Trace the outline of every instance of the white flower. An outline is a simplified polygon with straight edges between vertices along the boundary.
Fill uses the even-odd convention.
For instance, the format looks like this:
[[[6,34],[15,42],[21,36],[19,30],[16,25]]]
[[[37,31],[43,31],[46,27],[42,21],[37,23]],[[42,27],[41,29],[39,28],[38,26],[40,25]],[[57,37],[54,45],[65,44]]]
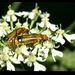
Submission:
[[[7,68],[7,70],[11,71],[15,71],[15,68],[9,60],[6,61],[6,64],[4,61],[0,60],[0,66],[2,67],[6,66]]]
[[[0,60],[0,66],[2,67],[6,66],[5,65],[4,61]]]
[[[46,27],[51,29],[53,31],[57,30],[58,28],[56,25],[52,24],[48,21],[44,22],[43,20],[41,23],[38,23],[40,27],[42,27],[43,28],[46,24]]]
[[[53,48],[54,46],[52,42],[47,41],[42,44],[48,48]]]
[[[46,71],[46,67],[44,65],[37,63],[39,62],[34,62],[34,71]]]
[[[6,66],[7,68],[7,70],[12,71],[10,70],[15,71],[15,68],[12,64],[10,60],[9,60],[11,56],[7,55],[9,54],[3,53],[0,55],[0,60],[1,58],[0,63],[1,67],[2,67]]]
[[[56,34],[57,35],[52,37],[53,40],[55,40],[56,42],[60,42],[63,45],[65,43],[65,40],[62,38],[65,37],[69,42],[73,43],[72,40],[75,40],[75,34],[70,34],[70,35],[69,34],[66,34],[66,32],[64,30],[61,29],[59,29],[56,31],[57,34]],[[68,32],[68,31],[67,32]]]
[[[30,19],[34,19],[35,13],[34,12],[30,12],[29,17]]]
[[[15,12],[14,14],[20,17],[23,16],[24,18],[29,15],[29,12],[23,11],[21,12]]]
[[[5,16],[7,22],[10,22],[10,16],[8,15]],[[15,21],[17,20],[17,17],[14,15],[12,15],[12,20]]]
[[[3,36],[7,34],[3,27],[0,27],[0,36]]]
[[[9,51],[9,47],[5,46],[3,49],[3,53],[7,54]]]
[[[42,62],[46,61],[46,60],[48,56],[49,48],[46,48],[44,45],[40,50],[39,48],[37,60],[41,61]],[[44,59],[40,58],[40,56],[44,57]]]
[[[51,31],[48,29],[46,29],[46,30],[41,33],[41,34],[49,36],[51,35]]]
[[[15,12],[14,14],[21,17],[23,14],[22,12]]]
[[[23,11],[22,12],[24,18],[28,16],[30,13],[31,12]]]
[[[32,33],[38,33],[39,31],[39,29],[35,28],[34,28],[29,31]]]
[[[28,56],[25,60],[24,63],[28,63],[27,64],[30,68],[33,64],[34,66],[34,71],[41,71],[39,70],[44,71],[46,70],[45,66],[42,65],[37,62],[38,61],[44,62],[43,61],[42,57],[36,57],[37,49],[36,47]]]
[[[41,14],[40,15],[41,18],[45,17],[49,17],[50,15],[50,14],[46,12],[47,13]]]
[[[75,34],[69,34],[71,35],[64,33],[64,37],[70,42],[72,43],[72,40],[75,40]]]
[[[9,57],[9,58],[12,62],[16,64],[20,64],[20,62],[17,58],[17,53],[15,53],[14,56]]]
[[[55,56],[58,56],[63,57],[63,53],[60,51],[54,50],[56,49],[51,49],[52,56],[54,61],[56,61],[55,58]]]
[[[6,62],[7,66],[7,70],[12,71],[10,70],[15,71],[15,68],[10,61],[8,61]]]
[[[65,39],[64,41],[62,34],[58,34],[60,35],[57,35],[51,38],[57,42],[59,42],[63,45],[65,43]]]
[[[26,27],[24,28],[29,29],[28,26],[29,25],[27,21],[23,23],[22,27]]]
[[[28,47],[27,49],[26,45],[22,45],[20,48],[20,49],[22,53],[23,54],[27,56],[28,56],[30,52],[27,51]]]

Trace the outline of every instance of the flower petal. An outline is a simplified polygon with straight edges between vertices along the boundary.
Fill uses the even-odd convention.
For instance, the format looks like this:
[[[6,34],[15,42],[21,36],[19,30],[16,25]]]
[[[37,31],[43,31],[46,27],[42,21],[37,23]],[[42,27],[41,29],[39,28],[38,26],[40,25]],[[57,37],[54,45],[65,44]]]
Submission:
[[[22,55],[20,53],[18,56],[18,61],[23,61],[24,60]]]
[[[58,56],[63,57],[63,53],[60,51],[58,51],[54,49],[51,50],[52,56],[54,61],[56,61],[54,56]]]
[[[34,62],[34,71],[46,71],[46,67],[44,65],[37,63],[39,62]]]
[[[20,63],[17,58],[17,54],[15,54],[14,57],[9,57],[9,58],[12,62],[16,64],[20,64]]]
[[[35,12],[34,14],[32,11],[29,15],[30,20],[31,19],[34,19]]]
[[[71,34],[71,35],[65,33],[64,36],[68,41],[72,43],[71,40],[75,40],[75,34]]]
[[[15,67],[12,65],[10,61],[8,61],[6,62],[7,66],[7,70],[9,70],[12,71],[10,70],[15,71]]]
[[[34,56],[37,52],[37,48],[34,48],[34,49],[32,52]]]
[[[47,21],[46,23],[48,28],[49,28],[53,31],[57,30],[59,28],[55,26],[57,25],[51,24],[51,23]]]
[[[42,21],[43,22],[39,23],[38,22],[39,26],[43,28],[44,26],[44,22]]]
[[[59,36],[54,40],[58,42],[59,42],[63,45],[65,42],[65,40],[64,40],[62,35],[60,33]]]

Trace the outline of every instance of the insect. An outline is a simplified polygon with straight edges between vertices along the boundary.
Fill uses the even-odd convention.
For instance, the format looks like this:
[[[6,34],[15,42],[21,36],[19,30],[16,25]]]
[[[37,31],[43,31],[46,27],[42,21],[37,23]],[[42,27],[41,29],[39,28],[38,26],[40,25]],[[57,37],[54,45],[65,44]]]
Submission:
[[[38,34],[32,34],[20,35],[22,33],[28,33],[28,29],[24,28],[19,28],[10,33],[5,36],[5,41],[8,47],[9,46],[16,45],[20,45],[24,44],[25,45],[29,44],[33,44],[39,41],[39,42],[43,40],[44,41],[48,40],[48,37],[46,35]],[[12,42],[10,42],[11,40],[12,38]],[[13,38],[14,38],[14,39],[13,40]]]

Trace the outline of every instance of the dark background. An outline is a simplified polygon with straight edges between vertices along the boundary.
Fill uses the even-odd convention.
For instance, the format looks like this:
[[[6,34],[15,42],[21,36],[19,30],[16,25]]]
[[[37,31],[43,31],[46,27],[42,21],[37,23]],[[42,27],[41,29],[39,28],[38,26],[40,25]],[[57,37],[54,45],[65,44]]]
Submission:
[[[68,27],[68,25],[72,23],[75,19],[75,3],[73,2],[37,2],[39,7],[40,10],[42,10],[42,12],[46,12],[46,10],[49,14],[50,12],[50,21],[51,23],[60,24],[60,22],[63,26],[61,27],[64,28]],[[17,12],[20,11],[30,11],[35,8],[35,4],[36,2],[22,2],[18,9],[17,8]],[[0,18],[1,18],[3,14],[4,16],[4,14],[8,9],[8,7],[7,6],[13,2],[0,2]]]

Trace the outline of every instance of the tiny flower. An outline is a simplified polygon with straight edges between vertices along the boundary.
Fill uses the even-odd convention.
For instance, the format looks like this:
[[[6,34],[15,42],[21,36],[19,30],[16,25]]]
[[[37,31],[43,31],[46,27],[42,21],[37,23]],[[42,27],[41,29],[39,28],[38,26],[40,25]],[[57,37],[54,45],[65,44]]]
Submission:
[[[12,71],[10,70],[15,71],[15,68],[10,61],[8,61],[6,62],[7,66],[7,70]]]
[[[28,53],[26,45],[22,45],[21,47],[17,47],[15,50],[15,54],[14,57],[10,57],[10,60],[13,60],[14,63],[18,63],[19,65],[20,61],[24,61],[24,56],[23,58],[24,55],[27,56],[29,55],[29,51]]]
[[[7,22],[3,22],[2,25],[3,27],[7,27],[9,24]]]
[[[70,35],[65,32],[65,31],[60,28],[60,30],[59,28],[56,32],[56,36],[52,37],[52,39],[53,39],[57,42],[59,42],[63,45],[65,42],[66,41],[62,38],[64,37],[70,42],[72,43],[72,40],[75,40],[75,34],[70,34]],[[67,30],[67,32],[68,32],[68,31]]]
[[[37,54],[37,48],[34,49],[28,56],[25,60],[24,63],[27,63],[28,66],[31,67],[32,65],[34,65],[34,71],[40,71],[40,70],[43,71],[46,70],[45,66],[42,65],[40,64],[37,61],[41,61],[41,62],[44,62],[42,61],[43,60],[42,57],[38,57],[36,55]],[[36,66],[36,65],[38,65]],[[37,67],[38,66],[38,67]]]
[[[52,56],[54,61],[56,61],[55,58],[55,56],[58,56],[63,57],[63,53],[60,51],[58,51],[54,49],[51,50]]]
[[[7,34],[3,27],[0,27],[0,36],[3,36]]]
[[[10,56],[9,55],[5,53],[4,52],[4,51],[3,52],[0,56],[0,60],[1,58],[0,63],[1,67],[2,67],[6,66],[7,68],[7,70],[11,71],[15,71],[15,67],[14,67],[9,59],[10,59]],[[8,53],[8,48],[6,47],[5,46],[3,50],[6,50],[4,49],[6,48],[7,50],[6,52]]]
[[[37,2],[36,5],[35,9],[32,10],[32,12],[30,12],[29,17],[32,21],[33,19],[36,20],[37,20],[37,17],[40,12],[38,10],[39,7],[37,6]]]
[[[46,61],[46,60],[48,56],[49,48],[46,48],[44,45],[43,47],[39,49],[38,54],[38,58],[36,59],[42,62]],[[44,59],[40,58],[41,55]]]
[[[3,53],[6,54],[9,52],[9,47],[5,46],[3,49]]]
[[[65,42],[65,40],[64,40],[62,35],[60,33],[57,37],[57,35],[51,38],[57,42],[59,42],[63,45]]]
[[[41,33],[41,34],[49,36],[51,35],[51,31],[48,29],[46,29],[46,30]]]
[[[9,59],[9,55],[7,54],[2,53],[1,56],[1,60],[6,61]]]
[[[44,65],[37,63],[39,62],[34,62],[34,71],[46,71],[46,67]]]
[[[39,29],[35,28],[33,28],[29,31],[32,33],[38,33],[39,31]]]
[[[13,15],[14,15],[14,10],[11,9],[11,5],[8,6],[9,10],[7,11],[7,15],[10,15],[8,16]]]
[[[48,17],[50,16],[47,16],[47,11],[46,14],[45,13],[41,20],[41,23],[38,23],[40,27],[44,28],[45,27],[49,28],[53,31],[57,30],[58,28],[56,25],[52,24],[49,22],[49,18]]]
[[[14,53],[14,56],[9,57],[9,58],[12,62],[16,64],[20,64],[20,62],[17,58],[17,53]]]
[[[12,15],[12,20],[14,23],[17,19],[18,18],[14,15]],[[5,16],[7,22],[10,22],[10,16],[8,15]]]
[[[39,49],[43,47],[42,46],[41,44],[37,44],[36,46],[35,44],[35,48]]]
[[[72,43],[72,40],[75,40],[75,34],[70,34],[70,35],[65,33],[64,36],[68,41]]]
[[[21,27],[22,24],[19,22],[19,18],[17,23],[15,23],[15,24],[17,28]]]
[[[7,11],[7,15],[5,15],[6,21],[9,22],[10,22],[11,18],[13,20],[11,21],[16,21],[17,19],[17,18],[14,13],[15,13],[15,11],[11,9],[11,5],[8,6],[9,10]]]
[[[42,44],[48,48],[53,48],[54,46],[52,42],[47,41]]]
[[[28,26],[29,26],[28,22],[28,18],[27,17],[26,22],[23,23],[22,27],[26,27],[24,28],[29,29]]]
[[[11,26],[8,26],[4,28],[7,33],[10,33],[11,32],[10,27]]]
[[[23,15],[22,12],[15,12],[14,14],[20,17]]]

